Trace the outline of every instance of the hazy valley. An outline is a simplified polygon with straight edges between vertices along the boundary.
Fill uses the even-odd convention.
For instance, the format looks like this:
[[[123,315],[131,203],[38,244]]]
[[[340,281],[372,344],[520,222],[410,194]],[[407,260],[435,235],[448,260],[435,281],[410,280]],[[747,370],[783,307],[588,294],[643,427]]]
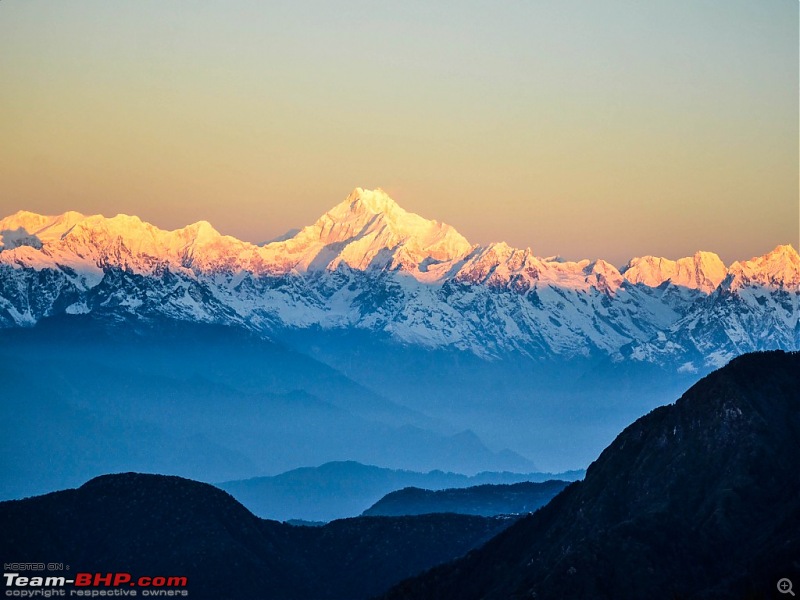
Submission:
[[[474,246],[449,226],[404,211],[383,192],[358,189],[314,223],[280,241],[258,246],[221,235],[205,222],[169,233],[127,215],[108,218],[68,213],[54,217],[21,212],[0,220],[0,349],[9,402],[3,403],[7,468],[2,475],[6,498],[77,484],[94,475],[127,468],[177,474],[212,482],[275,474],[295,468],[345,460],[409,470],[553,472],[584,468],[626,423],[673,398],[714,367],[750,350],[799,348],[800,258],[791,246],[727,266],[709,251],[676,261],[655,257],[636,257],[620,269],[602,260],[570,262],[499,244]],[[56,469],[44,468],[54,453],[65,458]],[[23,463],[41,466],[33,478]]]
[[[800,353],[769,352],[743,356],[701,380],[672,405],[658,408],[626,428],[588,469],[585,480],[568,485],[550,502],[529,516],[485,517],[443,513],[393,517],[360,517],[309,527],[258,519],[226,493],[211,486],[179,478],[131,473],[99,477],[78,488],[23,500],[0,502],[0,523],[4,532],[1,552],[27,562],[51,554],[70,556],[75,569],[116,570],[121,563],[135,573],[177,573],[187,578],[180,588],[199,598],[359,599],[385,593],[386,598],[641,598],[657,590],[667,596],[693,598],[754,598],[773,588],[777,579],[799,573],[797,529],[800,525],[800,490],[797,485],[800,430]],[[448,494],[471,494],[468,505],[487,489],[449,490]],[[507,495],[509,485],[493,489]]]

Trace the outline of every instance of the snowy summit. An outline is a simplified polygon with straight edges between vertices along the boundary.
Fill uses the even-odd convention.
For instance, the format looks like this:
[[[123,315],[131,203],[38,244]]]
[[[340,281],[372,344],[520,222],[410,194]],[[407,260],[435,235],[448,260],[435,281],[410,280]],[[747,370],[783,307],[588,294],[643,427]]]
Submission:
[[[399,342],[433,348],[451,347],[489,358],[516,351],[533,358],[602,356],[680,365],[686,371],[703,364],[715,366],[745,351],[770,348],[800,349],[800,258],[792,246],[780,246],[763,256],[725,266],[717,255],[703,251],[678,260],[649,256],[634,258],[621,270],[601,259],[576,261],[536,257],[530,249],[516,249],[504,243],[473,246],[451,226],[405,211],[383,191],[357,188],[339,204],[289,238],[259,246],[220,234],[205,220],[174,231],[164,231],[133,216],[86,216],[72,211],[53,217],[22,211],[0,220],[0,327],[33,325],[40,318],[65,312],[121,311],[143,319],[155,316],[241,326],[267,335],[282,328],[353,328],[377,331]]]

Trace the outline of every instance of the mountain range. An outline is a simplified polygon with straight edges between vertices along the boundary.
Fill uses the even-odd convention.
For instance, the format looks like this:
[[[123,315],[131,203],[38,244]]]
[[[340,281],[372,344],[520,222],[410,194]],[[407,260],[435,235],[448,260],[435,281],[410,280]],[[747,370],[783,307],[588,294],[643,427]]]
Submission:
[[[800,349],[800,257],[790,245],[778,246],[766,255],[725,265],[714,253],[704,251],[678,260],[648,256],[634,258],[619,268],[602,260],[566,261],[501,244],[473,245],[450,226],[405,211],[383,192],[357,189],[314,223],[261,246],[220,234],[206,221],[168,232],[131,216],[39,215],[22,211],[0,220],[0,346],[14,390],[22,399],[34,394],[43,415],[54,402],[70,423],[81,413],[98,433],[103,428],[97,405],[80,404],[74,390],[90,386],[91,380],[76,382],[74,340],[95,337],[84,345],[86,372],[104,375],[89,397],[103,396],[120,410],[133,401],[135,385],[153,405],[174,406],[172,416],[188,414],[190,394],[181,392],[180,410],[145,381],[156,373],[180,391],[179,382],[190,382],[216,413],[195,411],[186,423],[117,425],[134,450],[145,444],[188,459],[188,447],[214,453],[204,464],[235,467],[168,471],[211,482],[274,474],[294,468],[346,460],[412,470],[555,472],[584,468],[626,424],[671,399],[714,368],[743,353],[757,350]],[[221,435],[222,428],[188,432],[188,422],[205,414],[206,424],[236,422],[243,396],[264,409],[262,436]],[[107,452],[61,444],[76,471],[58,485],[72,485],[105,471],[87,465]],[[11,436],[43,435],[35,416],[5,404]],[[237,400],[212,402],[203,381],[209,377]],[[176,343],[180,329],[193,329],[194,345]],[[38,359],[57,348],[63,355],[61,366]],[[27,444],[5,441],[15,453],[26,453]],[[43,428],[60,444],[54,427]],[[239,419],[237,432],[249,430]]]
[[[741,353],[772,347],[786,349],[798,348],[798,299],[800,295],[800,257],[790,245],[780,246],[761,257],[736,262],[726,267],[717,255],[705,251],[676,261],[652,256],[636,257],[620,269],[601,259],[575,262],[536,257],[530,249],[515,249],[503,243],[474,246],[450,226],[405,211],[382,191],[357,189],[313,224],[282,240],[259,246],[222,235],[204,220],[176,231],[164,231],[133,216],[101,217],[69,212],[52,217],[22,211],[0,220],[0,326],[30,326],[46,316],[104,311],[242,326],[276,338],[283,329],[362,330],[380,333],[396,343],[467,351],[488,359],[514,352],[537,360],[596,356],[668,364],[671,368],[697,371],[720,366]]]
[[[584,472],[576,471],[556,474],[542,473],[481,472],[471,476],[438,470],[425,473],[366,465],[353,461],[330,462],[319,466],[295,469],[270,477],[260,477],[217,484],[259,517],[281,520],[328,521],[362,514],[399,516],[432,512],[456,512],[464,514],[481,514],[488,516],[522,511],[518,510],[479,512],[456,510],[425,511],[404,509],[391,512],[372,511],[373,504],[387,500],[386,495],[404,488],[410,489],[425,488],[419,491],[439,490],[476,489],[487,485],[486,496],[494,491],[501,492],[497,485],[535,482],[525,491],[538,490],[539,494],[529,494],[530,500],[549,499],[568,482],[581,478]],[[459,502],[451,502],[451,506],[456,506]]]

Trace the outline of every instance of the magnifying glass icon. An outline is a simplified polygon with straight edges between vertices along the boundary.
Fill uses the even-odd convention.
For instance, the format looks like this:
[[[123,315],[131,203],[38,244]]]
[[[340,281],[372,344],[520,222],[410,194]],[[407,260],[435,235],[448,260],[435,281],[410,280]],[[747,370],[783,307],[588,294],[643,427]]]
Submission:
[[[782,594],[789,594],[794,597],[795,595],[792,589],[793,585],[791,580],[787,578],[781,578],[777,583],[777,587],[778,591]]]

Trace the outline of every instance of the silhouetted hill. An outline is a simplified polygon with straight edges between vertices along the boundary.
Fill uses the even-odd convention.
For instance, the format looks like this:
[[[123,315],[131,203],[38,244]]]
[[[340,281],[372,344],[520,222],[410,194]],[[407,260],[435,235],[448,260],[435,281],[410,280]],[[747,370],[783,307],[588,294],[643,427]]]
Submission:
[[[743,356],[701,380],[673,405],[658,408],[626,428],[589,468],[583,481],[572,484],[538,513],[521,520],[480,549],[455,562],[396,586],[386,599],[434,599],[597,598],[612,599],[671,598],[779,598],[776,586],[779,577],[800,578],[800,353],[769,352]]]
[[[384,592],[391,584],[467,552],[508,526],[511,520],[458,515],[434,515],[399,518],[364,517],[337,521],[321,527],[305,527],[258,519],[222,489],[176,477],[130,473],[97,477],[79,488],[32,498],[0,503],[0,556],[18,562],[63,561],[70,566],[70,572],[128,572],[135,576],[187,576],[190,598],[264,598],[309,600],[366,598]]]
[[[459,489],[431,490],[409,487],[388,494],[364,512],[363,516],[397,516],[442,513],[452,513],[491,516],[509,514],[523,514],[532,512],[543,506],[568,485],[565,481],[550,480],[542,483],[527,482],[494,485],[489,484]]]
[[[557,475],[542,473],[483,472],[472,476],[442,471],[419,472],[366,465],[353,461],[335,461],[315,467],[303,467],[272,476],[225,482],[216,485],[230,493],[256,515],[280,520],[302,519],[307,520],[329,520],[359,515],[388,493],[412,486],[432,490],[467,487],[484,484],[507,484],[528,481],[544,481],[557,478],[573,480],[583,476],[583,471],[572,471]]]

